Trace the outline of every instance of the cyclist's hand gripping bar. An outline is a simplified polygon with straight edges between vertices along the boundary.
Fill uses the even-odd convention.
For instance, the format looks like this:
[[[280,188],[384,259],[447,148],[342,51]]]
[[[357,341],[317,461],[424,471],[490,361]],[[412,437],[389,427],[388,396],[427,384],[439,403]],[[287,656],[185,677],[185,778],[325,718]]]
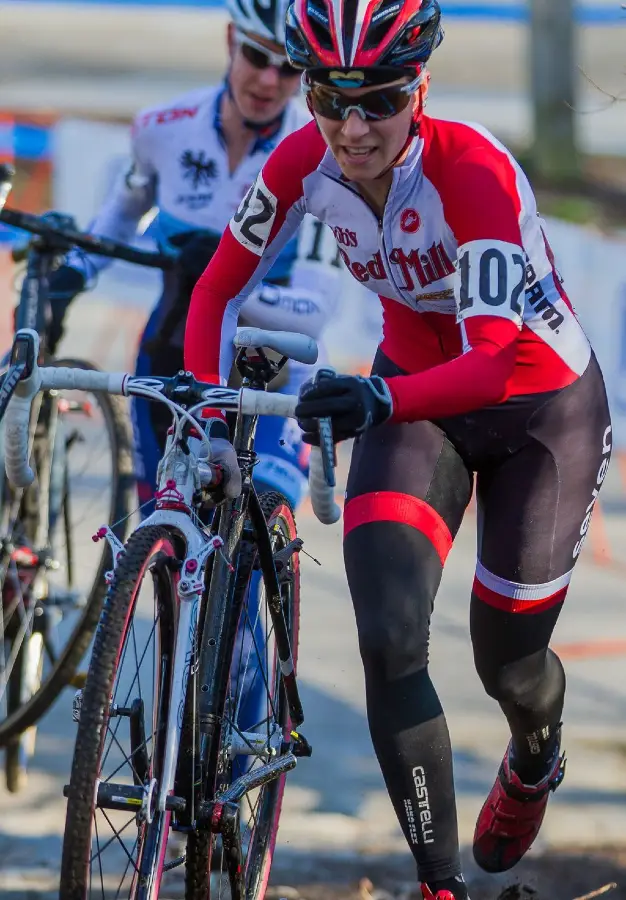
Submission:
[[[309,464],[309,484],[314,515],[324,524],[333,524],[341,518],[341,510],[335,500],[334,447],[330,420],[321,419],[319,423],[320,431],[320,448],[312,445]],[[265,414],[289,417],[295,417],[295,408],[299,401],[299,397],[274,393],[266,393],[244,388],[240,394],[240,407],[243,412],[249,414]]]

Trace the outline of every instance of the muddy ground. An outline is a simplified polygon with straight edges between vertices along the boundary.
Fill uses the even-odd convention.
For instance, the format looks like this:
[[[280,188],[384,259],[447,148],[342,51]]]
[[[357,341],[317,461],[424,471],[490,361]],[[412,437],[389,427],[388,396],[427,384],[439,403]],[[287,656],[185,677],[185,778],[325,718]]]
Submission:
[[[610,900],[626,900],[626,846],[618,847],[553,851],[544,855],[532,855],[510,872],[497,877],[477,874],[475,866],[467,866],[471,900],[591,900],[596,897],[606,897]],[[413,864],[409,857],[323,858],[290,857],[284,855],[276,859],[267,900],[397,900],[418,900]]]

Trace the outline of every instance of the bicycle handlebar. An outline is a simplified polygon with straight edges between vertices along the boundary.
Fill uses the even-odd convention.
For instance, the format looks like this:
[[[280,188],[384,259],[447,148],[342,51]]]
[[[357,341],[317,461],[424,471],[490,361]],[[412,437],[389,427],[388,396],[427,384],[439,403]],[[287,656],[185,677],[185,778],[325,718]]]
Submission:
[[[165,270],[173,267],[175,263],[174,257],[156,252],[142,251],[113,240],[68,228],[53,225],[43,217],[8,208],[2,209],[2,172],[0,167],[0,222],[42,237],[52,237],[60,239],[89,253],[120,260],[147,267]]]
[[[28,329],[17,331],[12,361],[14,365],[23,367],[23,373],[7,408],[5,438],[5,466],[9,481],[21,488],[29,487],[35,476],[29,464],[29,428],[31,403],[35,395],[42,390],[76,390],[97,391],[128,396],[146,396],[146,389],[163,389],[165,385],[157,376],[145,377],[66,367],[39,367],[37,363],[39,338],[36,332]],[[239,390],[227,388],[195,380],[194,387],[208,407],[237,411],[251,415],[269,415],[293,418],[299,398],[294,395],[261,392],[246,388]],[[333,486],[329,485],[324,474],[325,468],[320,448],[312,447],[309,479],[312,507],[317,518],[324,524],[332,524],[340,519],[341,511],[335,502]]]

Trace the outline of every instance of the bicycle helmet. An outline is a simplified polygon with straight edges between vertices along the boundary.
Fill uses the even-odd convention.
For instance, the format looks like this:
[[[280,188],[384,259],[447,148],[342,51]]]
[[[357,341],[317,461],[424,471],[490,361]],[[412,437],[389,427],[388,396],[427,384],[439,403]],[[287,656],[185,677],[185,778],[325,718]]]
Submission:
[[[259,36],[283,46],[285,45],[285,17],[288,0],[227,0],[227,9],[236,27],[242,31]]]
[[[310,78],[348,87],[363,86],[397,79],[403,71],[414,76],[420,70],[443,39],[440,5],[436,0],[292,0],[287,11],[285,47],[292,65],[306,69]],[[364,70],[356,84],[354,80],[355,70]],[[349,85],[347,70],[352,70]]]

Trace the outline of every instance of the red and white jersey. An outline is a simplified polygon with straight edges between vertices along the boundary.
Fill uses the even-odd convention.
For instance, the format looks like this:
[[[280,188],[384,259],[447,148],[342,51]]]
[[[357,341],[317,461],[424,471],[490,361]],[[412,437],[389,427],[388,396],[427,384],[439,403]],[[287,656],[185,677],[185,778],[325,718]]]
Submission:
[[[396,421],[443,417],[506,401],[509,396],[559,389],[575,381],[587,368],[592,350],[563,288],[529,182],[516,161],[494,137],[478,125],[438,120],[425,116],[404,162],[396,168],[381,220],[352,183],[346,181],[313,122],[287,137],[273,152],[224,233],[218,252],[196,286],[190,310],[185,343],[186,366],[201,376],[217,375],[221,350],[230,346],[238,306],[266,273],[307,212],[332,228],[342,257],[353,278],[380,296],[384,312],[383,351],[409,375],[389,379]]]

